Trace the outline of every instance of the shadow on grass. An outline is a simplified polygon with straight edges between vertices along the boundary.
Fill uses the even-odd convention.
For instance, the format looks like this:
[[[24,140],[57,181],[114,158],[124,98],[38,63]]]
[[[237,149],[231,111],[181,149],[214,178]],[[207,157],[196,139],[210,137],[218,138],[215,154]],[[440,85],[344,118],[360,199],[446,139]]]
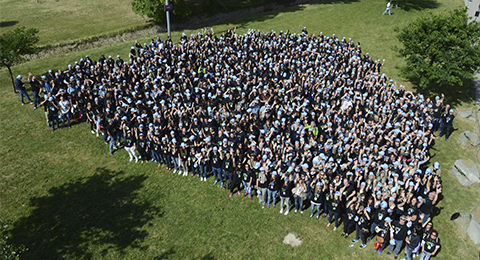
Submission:
[[[407,80],[409,80],[412,84],[417,92],[431,98],[431,99],[435,100],[435,96],[439,96],[443,93],[445,97],[443,105],[450,104],[452,108],[459,106],[464,102],[469,103],[473,101],[475,96],[473,91],[471,87],[472,83],[470,79],[464,79],[462,86],[458,85],[454,86],[445,86],[434,84],[432,84],[425,89],[419,88],[419,80],[411,78]]]
[[[17,24],[19,22],[17,21],[2,21],[4,22],[0,22],[0,28],[7,27],[9,27]]]
[[[433,9],[440,7],[440,3],[435,0],[424,0],[420,1],[414,0],[393,0],[392,2],[395,7],[395,3],[398,3],[398,7],[406,11],[414,10]]]
[[[102,256],[112,250],[122,253],[129,248],[138,248],[143,249],[142,242],[149,234],[142,228],[152,220],[162,214],[159,208],[141,199],[137,194],[147,177],[143,175],[137,176],[124,176],[123,172],[116,172],[103,168],[98,168],[95,175],[81,179],[72,183],[68,183],[58,187],[51,188],[46,196],[30,198],[30,205],[33,209],[30,216],[21,218],[15,223],[12,231],[14,243],[24,244],[29,250],[22,254],[22,259],[58,259],[71,258],[91,259],[94,255],[89,251],[92,246],[103,248]]]

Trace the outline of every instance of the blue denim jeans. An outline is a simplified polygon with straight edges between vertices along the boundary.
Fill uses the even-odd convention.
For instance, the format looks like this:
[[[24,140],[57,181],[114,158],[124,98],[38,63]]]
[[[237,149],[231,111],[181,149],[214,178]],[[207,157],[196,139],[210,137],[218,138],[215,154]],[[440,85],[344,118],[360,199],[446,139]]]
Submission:
[[[173,161],[174,165],[174,169],[180,171],[180,169],[179,158],[175,156],[172,156]]]
[[[70,112],[66,112],[68,113],[62,113],[61,116],[62,123],[62,127],[65,127],[65,119],[67,119],[68,125],[68,127],[72,126],[70,124]]]
[[[202,177],[206,178],[207,176],[207,165],[200,165],[200,173],[201,177]]]
[[[110,153],[112,153],[114,148],[116,148],[115,143],[115,142],[114,138],[113,138],[109,136],[107,138],[109,145],[109,149]]]
[[[28,95],[26,91],[27,90],[19,90],[20,98],[22,104],[24,104],[24,102],[23,97],[25,96],[28,100],[29,102],[33,102]]]
[[[295,208],[298,212],[298,210],[303,211],[303,201],[301,197],[297,195],[294,195]]]
[[[248,193],[250,197],[252,195],[251,193],[252,189],[253,188],[249,187],[248,188],[249,182],[245,181],[242,180],[243,185],[246,193]]]
[[[313,215],[316,207],[317,213],[317,217],[321,216],[320,215],[321,205],[321,203],[317,204],[316,205],[312,203],[311,206],[311,215]]]
[[[408,260],[412,260],[412,255],[413,249],[411,249],[407,244],[406,249],[406,258],[404,259]]]
[[[271,199],[272,197],[273,199],[273,205],[277,204],[276,203],[276,197],[277,191],[271,191],[269,188],[267,191],[268,198],[267,196],[267,203],[269,206]]]
[[[397,257],[399,256],[397,255],[399,255],[403,244],[403,240],[396,240],[395,238],[395,245],[390,245],[389,249],[389,253],[392,253],[394,248],[395,248],[395,252],[394,256]]]
[[[38,92],[32,92],[33,98],[34,107],[36,108],[40,103],[40,99],[38,95]]]
[[[223,169],[219,168],[212,167],[212,170],[215,177],[215,181],[220,181],[222,184],[223,182],[222,170]]]
[[[332,216],[334,217],[335,221],[335,227],[338,227],[338,223],[339,213],[336,213],[332,211],[333,212],[329,212],[328,223],[332,223]]]
[[[165,159],[167,167],[167,168],[171,169],[172,167],[172,159],[171,155],[165,155]]]

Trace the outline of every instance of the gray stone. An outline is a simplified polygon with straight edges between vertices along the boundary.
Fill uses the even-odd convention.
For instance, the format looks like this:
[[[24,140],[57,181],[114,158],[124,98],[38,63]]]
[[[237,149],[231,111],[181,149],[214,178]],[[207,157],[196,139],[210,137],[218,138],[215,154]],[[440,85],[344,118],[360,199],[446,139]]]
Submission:
[[[287,244],[293,247],[301,245],[302,241],[296,238],[294,234],[290,233],[284,238],[283,243],[286,244]]]
[[[470,141],[471,145],[472,145],[476,147],[476,146],[480,145],[480,140],[478,136],[474,133],[470,131],[466,131],[463,133],[462,134]]]
[[[465,160],[461,159],[456,161],[454,166],[458,171],[460,173],[466,177],[471,183],[480,183],[480,178],[479,180],[480,175],[477,168],[475,164],[472,160]]]
[[[461,140],[461,145],[464,146],[469,142],[469,140],[465,134],[465,131],[463,134],[462,132],[459,136],[460,142]]]
[[[476,215],[472,213],[471,216],[471,220],[467,230],[469,236],[476,245],[480,244],[480,225],[477,221],[475,216]]]
[[[473,110],[466,110],[468,111],[463,111],[458,113],[458,115],[464,118],[468,118],[468,117],[472,116],[473,112]]]
[[[461,214],[461,218],[462,234],[462,238],[465,238],[466,233],[467,235],[467,230],[469,225],[471,221],[471,216],[469,212],[466,212]]]
[[[458,171],[457,168],[454,167],[451,171],[451,172],[458,180],[463,186],[471,186],[472,184],[469,180]]]
[[[467,119],[475,123],[476,121],[476,119],[472,117],[470,117]]]

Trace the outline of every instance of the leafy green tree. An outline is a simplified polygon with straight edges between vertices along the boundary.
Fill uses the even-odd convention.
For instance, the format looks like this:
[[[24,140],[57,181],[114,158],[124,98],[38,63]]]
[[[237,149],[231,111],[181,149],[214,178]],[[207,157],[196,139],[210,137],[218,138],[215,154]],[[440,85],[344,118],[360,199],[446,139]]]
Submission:
[[[20,257],[21,253],[27,250],[24,245],[18,246],[13,245],[10,240],[9,233],[7,229],[9,225],[1,219],[0,220],[0,259],[9,260],[16,260],[20,259]]]
[[[166,19],[166,15],[164,10],[165,0],[132,0],[132,8],[135,13],[142,15],[142,17],[146,16],[153,19],[157,23],[163,23]],[[169,0],[169,4],[171,4],[173,8],[173,14],[172,19],[182,19],[186,17],[191,13],[185,4],[184,0]]]
[[[440,14],[430,14],[424,17],[420,17],[402,29],[395,28],[398,33],[397,37],[403,46],[399,50],[399,54],[406,58],[406,66],[400,68],[401,74],[422,88],[427,90],[435,87],[462,86],[463,80],[472,78],[476,70],[480,64],[480,47],[479,43],[480,31],[480,27],[479,23],[475,21],[469,22],[466,8],[459,8]]]
[[[37,53],[38,50],[36,46],[40,38],[36,34],[38,33],[38,29],[34,28],[25,29],[25,27],[20,27],[0,35],[0,68],[7,67],[10,74],[14,92],[16,92],[11,67],[23,61],[24,59],[23,55],[32,54]]]

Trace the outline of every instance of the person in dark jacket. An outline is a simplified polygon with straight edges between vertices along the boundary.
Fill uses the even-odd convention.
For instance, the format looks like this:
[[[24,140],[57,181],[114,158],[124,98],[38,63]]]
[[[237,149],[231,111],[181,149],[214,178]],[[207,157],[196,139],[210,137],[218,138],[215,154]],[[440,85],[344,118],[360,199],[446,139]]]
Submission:
[[[275,208],[276,202],[276,196],[279,189],[279,187],[281,184],[280,180],[278,179],[278,175],[277,171],[273,171],[269,176],[268,180],[267,201],[267,208],[271,207],[270,206],[270,203],[273,197],[273,203],[272,201],[273,208]]]
[[[283,179],[283,183],[280,188],[280,197],[281,201],[280,208],[281,206],[280,213],[283,213],[283,208],[284,204],[286,206],[285,215],[288,215],[290,207],[290,201],[292,194],[292,190],[294,186],[294,184],[292,180],[291,182],[289,177],[284,176],[282,179]]]

